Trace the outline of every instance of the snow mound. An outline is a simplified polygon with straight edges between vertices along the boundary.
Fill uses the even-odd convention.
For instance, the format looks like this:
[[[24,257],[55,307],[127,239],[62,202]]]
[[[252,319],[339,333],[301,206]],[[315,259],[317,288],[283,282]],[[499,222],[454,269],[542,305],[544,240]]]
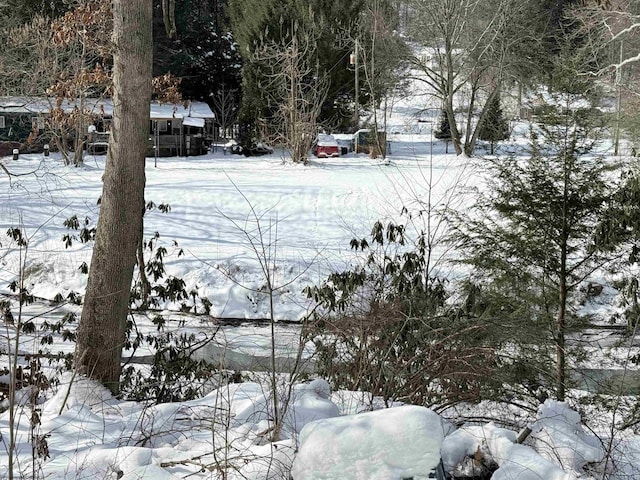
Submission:
[[[481,426],[466,426],[461,428],[445,438],[442,448],[442,454],[443,464],[446,471],[473,477],[479,467],[473,460],[466,461],[469,457],[473,457],[478,451],[487,463],[497,463],[500,467],[493,473],[492,480],[570,480],[576,478],[566,472],[551,461],[541,456],[531,447],[519,444],[515,444],[516,432],[498,427],[492,423]]]
[[[317,420],[338,417],[340,414],[339,408],[329,399],[331,393],[329,384],[323,379],[317,379],[307,384],[301,384],[295,385],[292,397],[293,401],[285,416],[285,427],[288,431],[285,436],[292,436],[295,434],[300,433],[307,424]]]
[[[354,480],[398,480],[416,476],[428,477],[429,473],[440,462],[440,449],[443,439],[454,427],[431,410],[417,406],[404,406],[353,415],[320,420],[309,423],[303,428],[299,438],[300,446],[293,465],[292,476],[295,480],[313,480],[342,478]]]
[[[295,446],[292,440],[288,440],[262,446],[254,447],[253,452],[254,458],[249,460],[237,470],[230,473],[228,477],[229,480],[280,480],[288,478],[288,474],[295,455]]]
[[[45,403],[44,410],[44,414],[54,415],[76,406],[87,407],[94,411],[102,411],[117,402],[114,398],[110,391],[97,381],[90,380],[83,376],[74,374],[70,372],[66,372],[60,377],[60,381],[57,392],[50,400]]]
[[[570,480],[579,478],[583,467],[588,463],[601,461],[604,453],[596,437],[587,435],[582,428],[580,421],[580,415],[563,402],[548,400],[538,410],[537,420],[531,426],[531,437],[533,447],[515,443],[516,432],[498,427],[491,423],[483,426],[469,426],[461,428],[445,438],[442,448],[442,459],[446,471],[472,475],[474,471],[461,471],[461,466],[473,470],[473,462],[464,462],[467,458],[479,452],[481,457],[496,463],[499,467],[492,476],[492,480]]]
[[[300,432],[307,423],[321,419],[335,417],[340,414],[339,408],[329,399],[331,393],[329,384],[323,379],[317,379],[307,384],[296,384],[290,393],[286,391],[279,392],[280,402],[280,414],[284,415],[281,438],[288,438]],[[270,391],[258,383],[245,382],[241,384],[232,384],[209,394],[202,400],[213,405],[221,405],[229,411],[235,425],[250,424],[267,424],[273,417],[274,412],[273,403],[273,397]]]
[[[589,435],[582,428],[580,414],[573,410],[564,402],[559,402],[547,399],[538,409],[538,418],[532,427],[532,437],[535,441],[535,449],[546,458],[557,463],[566,470],[580,471],[587,463],[600,462],[604,457],[605,453],[599,441],[595,436]]]
[[[503,458],[497,461],[500,463],[500,468],[494,472],[491,480],[574,480],[578,477],[568,473],[542,457],[529,447],[524,445],[510,443],[503,437],[491,438],[493,444],[490,448],[498,450],[498,456]]]
[[[155,480],[177,480],[178,478],[160,467],[161,459],[157,457],[151,449],[138,447],[127,447],[111,448],[98,445],[91,448],[78,451],[73,458],[59,457],[46,464],[44,469],[47,479],[60,479],[89,480],[102,479],[115,480],[121,478],[125,480],[129,479],[133,480],[151,478]]]
[[[503,437],[512,443],[516,441],[516,433],[510,430],[497,427],[492,423],[480,426],[464,426],[450,434],[444,439],[441,450],[443,465],[446,472],[453,472],[459,476],[467,476],[472,477],[478,473],[479,466],[473,461],[466,461],[466,459],[474,456],[479,452],[482,458],[486,458],[490,462],[495,462],[488,447],[488,438],[495,437]]]

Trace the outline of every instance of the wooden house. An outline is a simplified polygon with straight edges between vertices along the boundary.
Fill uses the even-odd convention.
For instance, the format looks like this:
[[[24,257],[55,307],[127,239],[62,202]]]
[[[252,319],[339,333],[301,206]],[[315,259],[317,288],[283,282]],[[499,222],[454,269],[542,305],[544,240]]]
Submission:
[[[18,147],[23,151],[38,149],[39,146],[37,142],[29,144],[27,142],[32,132],[43,132],[45,129],[44,111],[49,111],[50,107],[44,104],[45,99],[35,99],[28,97],[0,97],[0,143],[11,144]]]
[[[215,115],[205,102],[191,101],[179,105],[163,104],[154,101],[150,103],[149,137],[149,156],[179,156],[200,155],[206,153],[213,139]],[[55,99],[39,97],[0,97],[0,142],[20,143],[22,151],[40,148],[56,133],[49,129],[47,119],[56,107]],[[106,152],[113,113],[113,103],[111,99],[86,98],[81,102],[63,102],[60,107],[68,114],[80,107],[88,119],[85,125],[86,147],[89,153],[100,154]],[[38,138],[37,142],[26,142],[30,135]]]
[[[150,110],[150,129],[152,154],[159,156],[181,156],[200,155],[206,153],[213,139],[215,116],[208,105],[203,102],[192,101],[185,105],[160,104],[156,102],[152,102]]]

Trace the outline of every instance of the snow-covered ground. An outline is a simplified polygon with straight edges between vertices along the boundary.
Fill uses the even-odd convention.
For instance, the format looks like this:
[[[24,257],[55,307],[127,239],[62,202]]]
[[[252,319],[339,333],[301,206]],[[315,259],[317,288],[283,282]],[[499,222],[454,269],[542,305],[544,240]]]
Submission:
[[[276,286],[286,286],[277,291],[276,318],[297,320],[307,313],[308,304],[301,293],[304,286],[321,281],[331,270],[341,268],[351,258],[350,239],[366,237],[375,221],[397,219],[403,204],[412,209],[423,196],[429,176],[433,176],[434,198],[447,198],[472,178],[468,159],[439,154],[444,146],[437,144],[432,158],[427,135],[405,135],[394,138],[389,165],[361,154],[334,159],[314,159],[309,167],[285,163],[279,154],[250,158],[217,152],[201,157],[159,159],[155,168],[153,159],[148,159],[146,201],[170,205],[171,212],[150,211],[145,216],[145,237],[148,241],[158,231],[158,245],[167,247],[166,274],[184,278],[188,291],[194,289],[212,301],[212,316],[239,318],[268,318],[265,295],[260,292],[266,282],[254,247],[259,241],[269,246],[268,253],[277,259]],[[0,177],[0,232],[12,227],[22,228],[29,238],[26,265],[26,283],[32,295],[52,299],[59,293],[65,297],[72,291],[83,294],[87,276],[78,270],[83,262],[90,263],[91,246],[76,241],[66,249],[62,237],[72,232],[62,222],[75,215],[83,225],[86,217],[91,228],[97,220],[104,157],[88,157],[81,168],[64,167],[58,155],[45,158],[40,155],[22,155],[18,161],[3,160],[15,178]],[[6,291],[9,283],[17,278],[21,251],[4,237],[0,249],[0,291]]]
[[[470,477],[491,467],[493,480],[562,480],[597,478],[588,474],[588,467],[602,479],[603,463],[609,453],[610,479],[640,478],[640,441],[637,436],[612,438],[612,442],[582,428],[580,415],[565,404],[547,400],[529,420],[531,434],[523,445],[516,443],[517,432],[491,423],[464,426],[458,429],[449,421],[423,406],[402,406],[359,413],[369,407],[364,396],[355,392],[331,392],[328,384],[322,380],[293,385],[279,438],[272,438],[273,403],[270,391],[260,384],[248,382],[223,386],[196,400],[155,405],[117,400],[100,385],[68,373],[63,375],[53,395],[35,410],[41,420],[34,431],[29,429],[32,410],[28,405],[17,409],[13,478],[75,479],[175,479],[186,478],[275,480],[282,479],[307,480],[335,479],[376,480],[426,479],[441,460],[445,470]],[[5,448],[0,453],[0,479],[8,476],[9,415],[6,411],[0,418],[0,430]],[[32,444],[41,446],[41,451],[32,451]]]

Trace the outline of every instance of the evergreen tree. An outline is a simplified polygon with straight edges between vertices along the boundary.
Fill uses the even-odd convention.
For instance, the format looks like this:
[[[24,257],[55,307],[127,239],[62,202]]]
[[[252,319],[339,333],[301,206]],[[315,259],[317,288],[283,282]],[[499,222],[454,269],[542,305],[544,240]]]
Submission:
[[[222,93],[231,94],[235,103],[239,104],[241,95],[241,83],[240,72],[242,61],[226,13],[226,0],[183,0],[175,4],[175,15],[176,33],[175,38],[170,38],[166,31],[161,0],[154,0],[154,77],[170,73],[181,79],[180,90],[184,98],[201,100],[213,103],[214,98]]]
[[[440,116],[440,123],[438,129],[434,133],[434,137],[437,139],[449,141],[451,140],[451,129],[449,121],[448,116],[445,110],[443,109]]]
[[[602,251],[618,255],[622,254],[625,262],[630,265],[640,264],[640,175],[637,168],[634,164],[628,171],[623,172],[620,184],[608,202],[605,212],[595,231],[594,237],[597,245]],[[636,274],[632,274],[621,281],[622,305],[626,307],[623,313],[630,331],[634,330],[640,322],[640,283]]]
[[[294,31],[310,35],[316,45],[315,51],[307,53],[310,63],[317,63],[319,71],[330,80],[327,95],[320,114],[320,120],[329,128],[350,122],[353,113],[346,107],[353,97],[353,72],[348,70],[349,54],[354,48],[347,36],[360,14],[366,1],[323,0],[311,2],[296,0],[229,0],[229,13],[234,34],[244,61],[242,72],[243,95],[241,116],[243,121],[255,127],[258,119],[268,118],[272,113],[265,101],[264,90],[268,84],[269,67],[255,60],[254,54],[260,45],[291,42]]]
[[[437,139],[445,141],[445,153],[448,153],[449,142],[452,140],[452,136],[451,127],[446,109],[442,109],[440,117],[440,123],[438,129],[432,135]]]
[[[530,13],[532,19],[530,37],[537,40],[533,43],[527,43],[527,51],[520,51],[523,57],[534,59],[535,69],[528,69],[524,73],[529,75],[527,83],[543,82],[548,85],[552,85],[558,56],[569,36],[573,34],[575,29],[569,17],[570,8],[577,4],[579,0],[543,0],[530,3],[532,7]],[[577,48],[578,44],[574,42],[573,49]]]
[[[577,290],[582,281],[606,260],[593,248],[592,233],[599,220],[610,189],[606,180],[607,168],[602,159],[592,154],[597,132],[586,118],[570,109],[565,109],[538,127],[532,127],[529,159],[514,158],[489,160],[487,166],[488,192],[481,196],[472,214],[458,219],[453,236],[460,240],[465,256],[464,261],[473,268],[474,287],[477,292],[475,303],[482,310],[481,321],[502,325],[505,336],[496,339],[511,352],[505,359],[502,371],[517,375],[515,382],[520,382],[534,390],[540,386],[553,387],[559,400],[565,399],[572,351],[566,341],[566,334],[578,326],[580,320],[575,311]],[[573,104],[577,97],[568,94],[557,100],[562,105]]]
[[[500,104],[500,95],[495,95],[490,101],[487,111],[479,130],[479,140],[490,141],[490,154],[494,155],[494,147],[496,142],[507,139],[509,136],[509,127],[508,123],[504,117]]]

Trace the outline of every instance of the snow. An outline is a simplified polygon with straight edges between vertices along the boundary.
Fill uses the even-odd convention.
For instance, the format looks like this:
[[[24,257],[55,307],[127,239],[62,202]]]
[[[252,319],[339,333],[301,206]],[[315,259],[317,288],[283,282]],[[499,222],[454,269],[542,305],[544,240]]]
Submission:
[[[492,479],[514,479],[531,480],[535,479],[564,480],[569,478],[565,472],[551,461],[542,457],[531,447],[515,443],[516,432],[498,427],[492,423],[480,426],[470,426],[461,428],[445,438],[442,449],[442,459],[446,471],[454,471],[458,474],[472,476],[479,469],[479,460],[484,459],[490,463],[496,463],[500,466],[493,474]],[[477,456],[476,460],[464,460]]]
[[[323,134],[319,134],[321,135],[318,135],[317,145],[320,146],[336,146],[338,145],[336,140],[333,135]]]
[[[115,401],[110,391],[101,385],[87,379],[81,376],[75,377],[71,372],[65,372],[59,379],[59,388],[57,392],[45,405],[43,409],[44,414],[54,415],[60,413],[78,406],[87,407],[90,409],[103,408]]]
[[[295,448],[294,437],[303,426],[312,421],[339,415],[338,407],[328,400],[329,388],[325,381],[317,379],[307,384],[295,384],[285,420],[282,440],[271,443],[264,441],[272,414],[271,393],[262,385],[251,383],[233,384],[217,389],[200,399],[187,402],[151,405],[114,399],[100,384],[82,377],[64,374],[54,396],[38,407],[41,411],[40,435],[46,436],[50,460],[41,462],[45,478],[122,478],[133,479],[154,478],[183,478],[182,472],[191,471],[195,478],[212,478],[207,474],[218,464],[229,462],[233,467],[229,478],[282,478],[282,472],[290,470]],[[22,465],[28,464],[31,454],[28,426],[29,406],[19,410],[20,426],[17,439],[17,453]],[[7,439],[9,411],[0,414],[0,433]],[[6,450],[0,451],[0,479],[7,475]],[[198,462],[207,466],[200,476]]]
[[[185,117],[183,121],[183,125],[186,126],[190,126],[202,128],[205,126],[205,122],[203,118],[199,118]]]
[[[64,374],[55,394],[38,407],[41,413],[39,434],[47,438],[49,459],[40,463],[44,478],[67,479],[83,478],[174,479],[189,475],[193,478],[223,478],[213,474],[219,465],[229,465],[228,478],[279,479],[291,472],[293,480],[349,479],[354,480],[401,480],[405,478],[426,478],[442,459],[445,470],[472,475],[474,454],[485,463],[495,463],[500,467],[493,473],[492,480],[569,480],[584,478],[584,464],[601,461],[604,455],[594,434],[588,434],[582,429],[579,414],[562,402],[546,401],[531,424],[533,433],[528,444],[514,444],[517,432],[493,424],[456,426],[426,407],[406,405],[353,414],[341,411],[333,401],[328,383],[321,379],[293,386],[281,437],[272,442],[267,441],[273,413],[272,393],[262,384],[248,382],[221,386],[202,398],[185,402],[154,405],[115,399],[100,384],[82,377]],[[30,406],[18,407],[17,450],[21,468],[28,469],[31,456],[28,423]],[[635,436],[625,442],[628,461],[622,467],[627,475],[636,475],[633,458],[640,459],[639,442]],[[0,433],[7,439],[9,411],[0,414]],[[7,475],[6,451],[0,451],[0,479]],[[286,399],[280,395],[281,407]]]
[[[293,465],[292,474],[294,480],[318,480],[342,478],[357,480],[398,480],[415,476],[426,477],[440,462],[440,448],[443,438],[455,428],[429,409],[417,406],[400,407],[317,421],[307,424],[300,434],[300,446]]]
[[[464,461],[469,457],[477,456],[499,466],[491,478],[496,480],[568,480],[582,478],[585,465],[600,462],[605,458],[602,440],[592,433],[585,433],[579,414],[566,403],[547,399],[538,410],[535,421],[529,425],[531,433],[524,444],[516,444],[517,432],[499,427],[494,424],[464,426],[445,438],[442,447],[442,458],[445,470],[472,476],[478,467],[473,461]]]
[[[393,164],[385,165],[364,155],[351,154],[337,159],[314,159],[309,167],[283,163],[281,151],[262,157],[231,156],[220,150],[201,157],[161,159],[155,168],[153,158],[147,161],[145,200],[171,205],[167,215],[153,210],[145,215],[145,238],[150,239],[156,231],[161,235],[157,245],[168,248],[165,264],[167,274],[183,278],[189,291],[193,290],[212,301],[212,316],[244,319],[269,317],[268,295],[264,291],[265,278],[253,248],[260,239],[247,237],[245,231],[255,231],[259,225],[277,260],[274,282],[275,316],[279,319],[298,320],[308,313],[309,303],[301,292],[306,285],[320,283],[332,271],[341,269],[355,257],[349,246],[350,239],[367,237],[375,220],[399,221],[400,205],[415,206],[425,194],[425,186],[414,179],[426,179],[433,168],[433,198],[444,202],[473,180],[469,161],[443,154],[443,145],[436,145],[430,159],[427,136],[405,136],[395,139]],[[0,232],[21,224],[30,239],[27,271],[29,288],[35,296],[51,299],[58,293],[84,292],[87,277],[77,269],[84,262],[90,264],[92,246],[78,242],[65,249],[61,237],[72,232],[63,227],[63,221],[75,214],[82,223],[86,217],[94,226],[98,215],[97,200],[101,193],[105,156],[87,156],[84,167],[76,168],[63,167],[59,154],[44,158],[40,154],[21,155],[19,160],[4,159],[7,169],[20,176],[7,183],[5,176],[0,177]],[[10,246],[0,271],[0,294],[18,273],[19,251]],[[159,308],[179,309],[179,303],[164,302]]]
[[[582,427],[580,415],[571,409],[567,403],[548,400],[538,409],[538,418],[532,428],[532,435],[536,449],[543,456],[550,461],[556,461],[563,469],[577,472],[587,464],[601,461],[605,454],[603,447],[598,439],[586,433]]]
[[[216,117],[207,103],[197,101],[191,101],[186,104],[169,104],[153,101],[150,105],[150,118],[157,119],[188,118],[212,119]],[[13,113],[21,113],[48,114],[56,105],[56,99],[39,97],[0,97],[0,112]],[[113,116],[113,100],[106,98],[84,98],[83,103],[85,110],[98,115]],[[59,108],[68,113],[77,107],[78,102],[63,100]]]

